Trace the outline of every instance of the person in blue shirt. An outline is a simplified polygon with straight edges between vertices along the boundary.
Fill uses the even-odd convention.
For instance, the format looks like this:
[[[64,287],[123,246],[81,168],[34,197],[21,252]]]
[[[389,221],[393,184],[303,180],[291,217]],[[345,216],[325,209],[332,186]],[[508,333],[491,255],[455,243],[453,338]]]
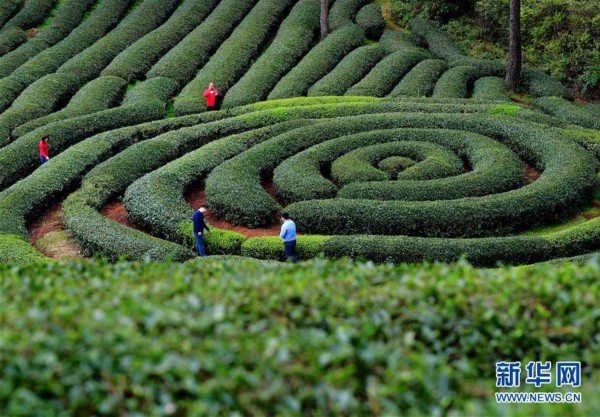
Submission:
[[[204,239],[204,230],[211,232],[204,219],[204,214],[208,209],[207,205],[203,205],[194,213],[193,220],[194,235],[196,240],[196,250],[199,257],[203,257],[206,256],[205,250]]]
[[[286,258],[294,263],[298,262],[296,251],[296,227],[295,223],[291,220],[289,215],[286,211],[281,214],[281,219],[283,223],[281,228],[280,237],[283,238],[284,244],[284,249]]]

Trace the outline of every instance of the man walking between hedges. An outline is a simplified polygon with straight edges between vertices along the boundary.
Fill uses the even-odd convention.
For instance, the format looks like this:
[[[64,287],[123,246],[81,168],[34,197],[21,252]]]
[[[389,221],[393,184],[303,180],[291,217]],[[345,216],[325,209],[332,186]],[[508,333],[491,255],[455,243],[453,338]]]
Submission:
[[[49,159],[49,136],[45,135],[47,136],[43,136],[39,144],[40,158],[40,162],[42,165],[48,161]]]
[[[207,111],[211,111],[216,110],[217,95],[218,96],[219,95],[219,91],[215,88],[213,81],[209,85],[208,89],[204,91],[204,96],[206,99],[206,109]]]
[[[204,239],[204,230],[211,232],[204,219],[204,214],[208,209],[207,205],[203,205],[196,211],[193,217],[193,224],[194,234],[196,241],[196,249],[198,257],[202,257],[206,256],[205,250]]]
[[[291,220],[289,215],[286,211],[281,214],[281,219],[283,223],[281,229],[280,236],[284,241],[284,249],[286,258],[294,263],[298,262],[296,251],[296,227],[295,223]]]

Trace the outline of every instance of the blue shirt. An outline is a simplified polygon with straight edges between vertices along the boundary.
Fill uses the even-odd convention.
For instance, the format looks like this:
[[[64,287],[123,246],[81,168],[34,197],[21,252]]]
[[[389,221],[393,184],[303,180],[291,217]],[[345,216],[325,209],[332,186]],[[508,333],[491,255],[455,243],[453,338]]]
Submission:
[[[291,220],[285,220],[281,228],[280,237],[283,238],[284,242],[290,242],[296,240],[296,227],[295,223]]]
[[[210,230],[208,226],[207,226],[205,222],[203,213],[198,210],[196,210],[193,217],[194,233],[195,237],[200,232],[202,232],[205,228],[208,232]]]

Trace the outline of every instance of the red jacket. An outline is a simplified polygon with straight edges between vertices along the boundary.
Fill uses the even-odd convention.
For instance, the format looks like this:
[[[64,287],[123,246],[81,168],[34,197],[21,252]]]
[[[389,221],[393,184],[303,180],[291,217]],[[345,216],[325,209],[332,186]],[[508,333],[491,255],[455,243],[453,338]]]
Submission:
[[[43,140],[39,142],[40,157],[49,158],[49,145],[46,141],[45,143]]]
[[[207,106],[212,107],[214,107],[216,103],[216,99],[219,93],[219,92],[215,87],[207,89],[204,93],[204,97],[206,98],[206,102]]]

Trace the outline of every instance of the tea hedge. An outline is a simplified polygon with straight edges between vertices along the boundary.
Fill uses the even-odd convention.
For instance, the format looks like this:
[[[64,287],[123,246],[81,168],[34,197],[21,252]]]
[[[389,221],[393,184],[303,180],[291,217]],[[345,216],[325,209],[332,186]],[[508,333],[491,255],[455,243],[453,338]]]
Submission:
[[[5,78],[0,79],[0,90],[4,93],[0,98],[0,111],[6,110],[26,87],[45,75],[55,72],[61,65],[84,50],[106,34],[120,21],[128,6],[129,0],[104,0],[100,6],[78,27],[72,31],[70,35],[54,46],[45,50],[28,61]]]
[[[501,100],[508,101],[507,93],[508,89],[506,82],[503,78],[489,76],[487,77],[483,77],[477,80],[474,85],[472,97],[473,99],[496,100]]]
[[[64,38],[81,23],[86,13],[97,0],[65,0],[53,18],[50,26],[44,29],[34,37],[30,38],[23,44],[14,50],[0,57],[0,76],[7,76],[30,59],[58,42]]]
[[[367,4],[368,0],[336,0],[330,8],[329,19],[329,24],[330,30],[334,31],[346,25],[353,25],[357,14],[362,7]]]
[[[58,73],[70,73],[78,76],[83,83],[98,77],[106,66],[120,53],[136,41],[163,23],[170,15],[179,3],[179,0],[145,0],[136,7],[130,14],[125,17],[117,27],[93,45],[66,62],[58,69]]]
[[[97,78],[83,86],[73,97],[64,109],[30,121],[21,125],[13,130],[12,134],[17,138],[36,129],[54,122],[106,110],[117,104],[121,101],[127,82],[121,78],[110,76],[106,76]]]
[[[114,265],[92,262],[52,266],[1,266],[0,314],[5,318],[3,333],[8,342],[0,359],[6,388],[0,392],[0,413],[7,415],[134,414],[162,415],[171,410],[184,415],[207,416],[238,414],[259,416],[278,415],[461,415],[465,414],[501,416],[507,410],[494,405],[493,362],[509,358],[543,358],[553,362],[579,357],[582,363],[583,397],[588,399],[576,408],[584,415],[598,415],[597,380],[594,365],[598,359],[597,299],[600,294],[597,262],[584,265],[541,265],[526,269],[478,270],[462,262],[455,265],[389,266],[320,260],[296,266],[210,258],[181,265],[170,263],[121,263]],[[548,403],[534,415],[547,415],[558,408],[567,414],[575,408]],[[519,412],[528,413],[530,405],[520,405]]]
[[[560,97],[543,97],[535,100],[535,105],[546,113],[551,115],[569,124],[573,124],[592,129],[596,129],[600,130],[600,118],[588,111],[583,107],[577,105]]]
[[[100,74],[104,76],[109,75],[123,78],[130,82],[144,78],[145,75],[160,58],[178,44],[182,39],[203,22],[219,2],[219,0],[186,0],[178,6],[176,10],[164,24],[147,34],[116,56],[108,66]]]
[[[247,132],[225,137],[214,141],[167,164],[163,167],[141,178],[128,187],[125,193],[124,201],[129,217],[134,223],[156,235],[179,242],[184,242],[184,237],[179,234],[182,223],[189,223],[193,214],[192,209],[184,198],[184,191],[190,188],[202,184],[210,172],[228,159],[257,144],[274,136],[302,126],[306,126],[309,122],[301,120],[281,123]]]
[[[276,27],[280,20],[285,15],[292,4],[292,0],[260,0],[257,4],[230,36],[220,47],[192,81],[185,86],[175,101],[175,110],[178,116],[197,112],[203,107],[198,103],[204,103],[204,98],[202,94],[210,82],[214,82],[218,87],[221,95],[225,94],[246,72],[263,48],[264,43],[268,41],[271,31]]]
[[[121,107],[52,123],[42,127],[22,136],[10,144],[0,149],[0,189],[3,189],[30,173],[39,166],[38,153],[38,143],[43,135],[47,135],[51,137],[50,157],[57,155],[72,145],[94,134],[163,117],[165,112],[165,103],[154,100],[144,102],[139,102],[134,105]]]
[[[23,0],[4,0],[0,6],[0,28],[17,13],[23,5]]]
[[[286,261],[282,239],[277,236],[269,236],[249,239],[244,242],[241,247],[241,254],[247,257],[265,260],[282,261]],[[303,236],[299,235],[297,238],[297,244],[296,249],[299,260],[303,261],[317,258],[323,254],[323,249],[324,243],[332,237],[326,236],[319,236],[315,235]]]
[[[358,48],[351,52],[328,74],[315,83],[308,91],[307,95],[311,97],[316,96],[344,95],[344,93],[366,76],[373,68],[376,64],[384,58],[385,54],[384,50],[379,46],[371,45],[367,45]]]
[[[435,23],[429,20],[421,18],[414,18],[409,20],[408,27],[413,33],[423,38],[427,43],[429,49],[434,56],[449,61],[454,59],[463,57],[464,55],[456,45],[450,39]]]
[[[269,95],[267,99],[280,99],[306,95],[310,87],[336,67],[341,60],[349,53],[358,47],[365,43],[365,39],[362,31],[357,25],[347,25],[328,35],[326,39],[317,45],[286,75],[277,83]]]
[[[429,57],[429,53],[418,49],[405,49],[391,54],[382,59],[363,79],[348,90],[345,95],[370,96],[382,97],[388,94],[401,79],[416,65]]]
[[[427,59],[421,61],[411,69],[393,89],[389,95],[391,97],[405,96],[422,97],[429,96],[433,91],[438,80],[447,68],[447,65],[444,61],[435,59]]]
[[[434,97],[449,98],[466,98],[470,96],[473,90],[474,84],[476,79],[484,75],[478,68],[466,66],[458,66],[449,69],[440,77],[435,86],[433,94]]]
[[[11,107],[0,115],[0,147],[7,145],[12,139],[11,133],[14,128],[33,119],[46,115],[72,96],[79,86],[78,79],[73,76],[65,74],[49,74],[29,86],[13,103]]]
[[[39,0],[35,2],[26,2],[20,10],[10,19],[4,24],[0,33],[0,55],[4,55],[12,50],[22,43],[26,41],[26,29],[34,28],[44,20],[55,4],[55,0]],[[6,7],[13,7],[9,5]]]
[[[361,8],[356,17],[356,22],[362,29],[368,39],[377,40],[381,37],[385,28],[385,22],[382,15],[381,6],[376,4],[368,4]]]
[[[294,6],[289,15],[282,23],[275,37],[265,52],[263,52],[257,60],[238,82],[229,89],[223,101],[223,108],[230,108],[248,104],[266,99],[269,93],[282,77],[298,63],[314,44],[316,32],[319,26],[319,2],[315,0],[301,0]]]
[[[399,31],[385,30],[380,40],[380,45],[388,55],[402,49],[409,49],[426,46],[420,38],[411,33],[401,32]]]
[[[395,116],[396,127],[453,127],[491,135],[516,151],[521,157],[530,158],[545,169],[539,180],[528,186],[503,194],[440,202],[378,202],[342,199],[306,201],[295,203],[286,208],[295,218],[299,227],[309,233],[333,234],[371,233],[376,234],[401,234],[431,236],[479,236],[493,234],[502,235],[519,228],[566,215],[570,212],[570,207],[580,205],[589,199],[595,180],[596,161],[590,155],[574,145],[560,140],[557,136],[522,121],[515,123],[508,119],[497,119],[482,115],[447,115],[443,116],[431,115],[421,120],[417,117],[404,121],[405,115]],[[582,188],[571,194],[578,186]],[[376,126],[372,117],[371,126]]]
[[[203,67],[209,60],[214,51],[224,42],[233,30],[259,0],[222,0],[209,16],[170,51],[163,56],[147,73],[147,78],[162,77],[174,79],[184,86],[194,78],[199,68]]]

